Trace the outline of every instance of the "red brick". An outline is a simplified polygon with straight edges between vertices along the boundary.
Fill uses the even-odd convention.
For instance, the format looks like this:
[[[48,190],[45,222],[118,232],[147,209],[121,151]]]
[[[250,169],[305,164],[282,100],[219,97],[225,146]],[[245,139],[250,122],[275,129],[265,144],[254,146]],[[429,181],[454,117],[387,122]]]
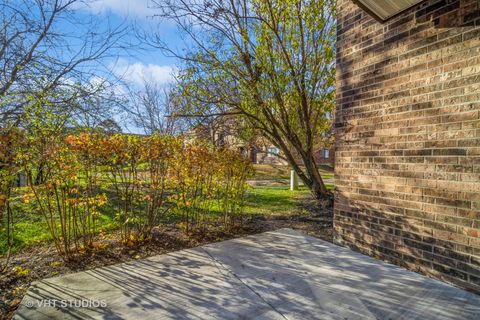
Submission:
[[[342,191],[336,193],[334,227],[339,241],[372,256],[390,261],[472,290],[480,291],[480,277],[478,273],[480,258],[480,102],[480,21],[475,0],[457,1],[426,1],[384,24],[375,21],[350,0],[338,0],[338,7],[337,77],[336,144],[336,184]]]

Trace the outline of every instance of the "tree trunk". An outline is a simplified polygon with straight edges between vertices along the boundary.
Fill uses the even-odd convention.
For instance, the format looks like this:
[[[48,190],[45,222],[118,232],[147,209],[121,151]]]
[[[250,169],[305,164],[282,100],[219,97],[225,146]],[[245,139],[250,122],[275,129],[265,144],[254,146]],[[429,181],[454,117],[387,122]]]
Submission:
[[[327,189],[323,180],[318,170],[313,154],[307,154],[302,157],[305,167],[305,171],[309,179],[302,181],[307,185],[311,191],[312,195],[319,203],[321,207],[325,208],[333,206],[333,194]]]
[[[37,169],[37,171],[34,183],[35,183],[36,186],[43,184],[45,182],[44,175],[44,164],[42,163],[40,163]]]
[[[296,151],[300,156],[305,167],[305,171],[299,166],[293,154],[281,137],[277,134],[272,136],[272,140],[283,152],[289,164],[303,182],[311,191],[312,195],[319,203],[319,205],[325,208],[333,206],[333,197],[332,193],[328,191],[319,172],[312,152],[306,151],[300,146],[299,146],[292,141],[291,137],[287,137],[295,147]],[[308,148],[308,150],[312,150],[314,148]]]

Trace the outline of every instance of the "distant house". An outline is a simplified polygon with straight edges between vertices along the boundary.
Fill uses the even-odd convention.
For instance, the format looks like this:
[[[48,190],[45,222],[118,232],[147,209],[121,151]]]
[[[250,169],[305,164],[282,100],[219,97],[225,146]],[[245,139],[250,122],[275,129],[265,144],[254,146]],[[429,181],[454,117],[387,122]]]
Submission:
[[[335,150],[333,146],[331,147],[322,147],[316,150],[314,155],[316,163],[318,164],[327,165],[332,165],[333,167],[335,160]]]
[[[264,144],[263,146],[253,145],[253,148],[251,148],[251,153],[250,157],[253,163],[260,164],[288,165],[287,161],[281,157],[281,151],[277,147],[270,144]]]
[[[287,161],[283,158],[280,149],[269,142],[264,137],[258,136],[251,138],[247,141],[238,137],[238,133],[229,126],[230,119],[218,118],[208,123],[202,123],[195,126],[186,132],[185,135],[187,138],[196,139],[207,141],[218,147],[226,147],[238,150],[246,159],[250,159],[255,164],[288,165]]]
[[[248,139],[239,137],[238,129],[235,128],[235,122],[234,118],[218,117],[208,122],[203,122],[194,126],[184,134],[188,138],[206,141],[218,147],[226,147],[236,149],[255,164],[288,165],[288,163],[284,158],[280,149],[276,146],[272,144],[265,138],[260,135],[257,135]],[[335,150],[334,145],[329,145],[319,144],[314,153],[315,160],[318,165],[328,165],[333,166],[335,159]],[[331,132],[324,132],[322,135],[322,140],[328,141],[333,131]],[[301,164],[301,159],[297,156],[296,161]]]

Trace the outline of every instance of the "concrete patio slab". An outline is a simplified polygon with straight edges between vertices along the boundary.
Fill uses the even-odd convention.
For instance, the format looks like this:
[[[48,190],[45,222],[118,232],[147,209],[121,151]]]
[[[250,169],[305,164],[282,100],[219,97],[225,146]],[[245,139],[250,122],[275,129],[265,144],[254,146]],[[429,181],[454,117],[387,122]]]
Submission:
[[[480,319],[480,296],[471,293],[318,239],[310,237],[289,229],[275,231],[153,257],[146,259],[39,281],[32,285],[13,319],[267,319]]]

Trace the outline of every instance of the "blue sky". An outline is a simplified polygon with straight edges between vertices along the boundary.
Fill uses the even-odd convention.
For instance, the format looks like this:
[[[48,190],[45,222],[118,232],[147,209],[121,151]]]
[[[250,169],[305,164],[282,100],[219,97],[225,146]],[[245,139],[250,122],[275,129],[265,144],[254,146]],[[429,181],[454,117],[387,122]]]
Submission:
[[[153,17],[156,11],[153,7],[152,0],[95,0],[89,3],[89,7],[81,9],[83,15],[92,15],[99,16],[112,25],[117,25],[123,23],[134,24],[145,30],[154,30],[159,33],[163,41],[165,41],[171,46],[176,47],[181,46],[176,27],[170,23],[160,21],[160,19]],[[171,81],[172,75],[175,71],[176,60],[165,56],[160,50],[146,47],[135,48],[139,50],[132,50],[129,55],[119,53],[118,59],[109,61],[109,66],[115,73],[136,86],[141,86],[144,80],[162,85]],[[127,41],[138,42],[133,32],[127,35]]]

